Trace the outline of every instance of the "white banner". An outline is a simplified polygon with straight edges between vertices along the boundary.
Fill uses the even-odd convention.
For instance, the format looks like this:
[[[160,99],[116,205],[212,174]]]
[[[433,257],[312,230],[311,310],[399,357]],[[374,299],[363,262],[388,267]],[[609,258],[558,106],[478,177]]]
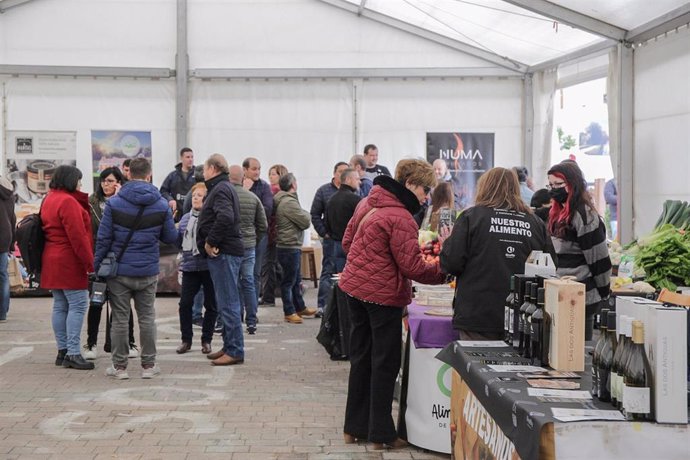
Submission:
[[[452,374],[450,366],[435,359],[435,355],[441,350],[436,348],[422,349],[417,349],[411,340],[410,346],[407,405],[405,416],[408,440],[413,445],[433,451],[451,454],[450,430],[450,399]]]

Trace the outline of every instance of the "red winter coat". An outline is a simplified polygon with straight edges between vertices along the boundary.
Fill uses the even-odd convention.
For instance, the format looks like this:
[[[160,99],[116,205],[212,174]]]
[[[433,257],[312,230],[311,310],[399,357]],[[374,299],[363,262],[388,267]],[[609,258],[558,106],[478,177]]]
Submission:
[[[88,288],[88,273],[94,271],[94,259],[88,198],[87,194],[79,191],[69,192],[62,190],[51,190],[42,202],[41,215],[46,242],[42,258],[41,287],[47,289],[70,289],[75,290]]]
[[[339,282],[339,287],[348,294],[363,301],[388,306],[404,307],[411,302],[411,280],[429,284],[442,284],[445,279],[438,264],[427,264],[422,260],[418,243],[418,227],[411,213],[419,210],[419,203],[413,193],[392,178],[385,176],[378,176],[369,195],[359,203],[346,229],[342,243],[343,248],[347,255],[347,262]],[[358,231],[359,223],[372,207],[377,209],[362,223],[362,228]]]

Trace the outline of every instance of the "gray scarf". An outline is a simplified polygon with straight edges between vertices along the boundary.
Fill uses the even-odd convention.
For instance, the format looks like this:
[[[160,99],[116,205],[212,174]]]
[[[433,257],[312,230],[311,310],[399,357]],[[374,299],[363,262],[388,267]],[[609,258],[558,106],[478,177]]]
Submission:
[[[196,243],[198,218],[200,211],[192,210],[183,236],[182,247],[182,251],[191,251],[193,257],[200,254],[198,247]]]

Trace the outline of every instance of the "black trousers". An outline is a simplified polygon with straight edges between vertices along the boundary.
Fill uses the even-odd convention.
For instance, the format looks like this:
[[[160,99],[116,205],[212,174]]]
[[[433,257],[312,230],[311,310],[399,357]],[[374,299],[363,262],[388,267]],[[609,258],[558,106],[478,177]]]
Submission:
[[[367,439],[371,442],[382,443],[392,442],[398,437],[391,412],[395,381],[401,366],[402,316],[403,308],[382,306],[366,302],[347,296],[351,324],[349,353],[351,366],[349,378],[347,401],[345,415],[344,432],[360,439]]]
[[[91,347],[96,345],[97,341],[101,317],[102,315],[103,305],[97,306],[93,304],[90,304],[88,309],[87,318],[87,346]],[[133,315],[130,311],[129,328],[129,342],[131,346],[135,344]],[[104,348],[106,352],[110,352],[110,321],[108,318],[106,325],[106,338]]]
[[[179,304],[179,315],[181,335],[182,342],[191,344],[193,336],[193,310],[194,298],[202,287],[204,291],[204,304],[205,312],[203,316],[201,343],[211,343],[217,316],[217,310],[213,283],[209,271],[204,271],[197,271],[183,272],[181,291],[181,296]]]

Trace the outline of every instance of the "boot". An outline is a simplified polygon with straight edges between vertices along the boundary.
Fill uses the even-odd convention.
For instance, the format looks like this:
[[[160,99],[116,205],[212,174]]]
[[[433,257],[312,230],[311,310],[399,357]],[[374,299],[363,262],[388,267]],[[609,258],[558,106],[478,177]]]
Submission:
[[[62,366],[66,368],[71,368],[81,370],[90,370],[96,368],[93,362],[86,361],[81,355],[65,355]]]
[[[55,362],[56,367],[57,366],[62,366],[63,364],[64,359],[67,353],[67,349],[59,349],[58,352]]]

